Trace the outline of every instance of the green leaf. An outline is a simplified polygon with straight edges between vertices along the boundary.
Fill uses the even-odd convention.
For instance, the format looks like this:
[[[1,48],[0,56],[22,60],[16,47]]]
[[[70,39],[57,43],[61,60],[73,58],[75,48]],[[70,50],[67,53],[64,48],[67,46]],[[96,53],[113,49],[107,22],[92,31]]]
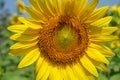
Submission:
[[[108,80],[108,79],[104,73],[99,72],[99,77],[96,79],[94,80]]]
[[[116,74],[114,75],[109,79],[112,80],[120,80],[120,74]]]
[[[119,59],[120,57],[120,49],[118,48],[117,47],[114,51],[116,54]]]

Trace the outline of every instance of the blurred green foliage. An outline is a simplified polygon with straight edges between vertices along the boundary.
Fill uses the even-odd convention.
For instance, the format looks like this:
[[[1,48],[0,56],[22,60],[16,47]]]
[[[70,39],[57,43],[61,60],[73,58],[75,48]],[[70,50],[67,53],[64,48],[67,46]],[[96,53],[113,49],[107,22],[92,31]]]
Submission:
[[[7,27],[12,24],[10,22],[10,17],[12,16],[9,12],[8,10],[3,10],[4,6],[5,5],[4,0],[0,0],[0,12],[1,10],[0,15],[0,80],[35,80],[35,74],[34,65],[32,65],[29,67],[21,69],[18,69],[17,66],[19,62],[21,59],[21,57],[17,57],[11,56],[8,55],[9,49],[9,48],[13,43],[14,45],[14,42],[10,40],[9,41],[9,37],[12,33],[7,30]],[[109,66],[108,64],[109,72],[105,72],[99,71],[99,78],[96,78],[96,80],[120,80],[120,48],[111,48],[113,51],[117,55],[112,58],[109,58],[110,63],[111,62]],[[113,19],[110,24],[111,26],[115,26],[118,25],[118,24],[120,20],[120,15],[115,11],[108,11],[110,12],[106,15],[110,15],[113,16]],[[22,15],[21,14],[17,9],[16,12],[18,15]]]
[[[2,9],[4,8],[4,0],[0,0],[0,80],[35,80],[34,77],[34,69],[33,65],[29,67],[22,69],[18,69],[17,66],[19,62],[21,59],[21,57],[17,57],[11,56],[8,55],[9,49],[9,47],[13,44],[15,43],[9,39],[9,37],[11,34],[12,33],[8,31],[7,28],[10,24],[11,26],[10,19],[12,15],[8,12],[10,11]]]
[[[120,34],[119,36],[120,33],[120,13],[119,14],[118,9],[120,11],[120,5],[114,5],[114,7],[113,5],[107,14],[108,16],[112,16],[113,17],[112,20],[109,25],[114,27],[118,27],[118,30],[111,35],[113,35],[118,36],[118,39],[114,41],[113,42],[115,42],[115,44],[114,49],[111,45],[112,42],[106,44],[108,45],[106,46],[109,46],[111,49],[116,55],[114,57],[110,58],[109,57],[110,65],[108,65],[109,71],[110,72],[100,72],[100,75],[98,79],[95,80],[120,80],[120,47],[117,45],[120,45],[120,43],[116,43],[118,42],[120,42]]]

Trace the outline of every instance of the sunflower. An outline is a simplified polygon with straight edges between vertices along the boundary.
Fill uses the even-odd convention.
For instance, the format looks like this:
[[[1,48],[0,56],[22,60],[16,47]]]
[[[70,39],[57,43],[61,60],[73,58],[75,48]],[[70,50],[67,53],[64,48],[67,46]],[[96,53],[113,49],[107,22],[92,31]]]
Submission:
[[[119,38],[116,40],[112,41],[110,45],[112,49],[113,47],[115,49],[116,48],[120,48],[120,6],[119,5],[115,5],[111,8],[110,13],[110,15],[114,16],[113,17],[113,18],[110,24],[112,26],[117,26],[118,28],[117,32],[116,30],[113,35],[117,36]]]
[[[114,16],[113,17],[112,22],[111,20],[111,25],[114,26],[120,27],[120,5],[113,5],[115,6],[111,7],[110,12],[109,16],[110,15]]]
[[[16,41],[19,41],[10,47],[10,55],[17,56],[24,56],[24,57],[20,63],[19,62],[18,68],[22,68],[30,65],[35,62],[36,67],[36,73],[37,75],[36,80],[90,80],[94,80],[94,76],[98,78],[98,75],[97,68],[103,70],[103,71],[107,71],[106,64],[109,64],[109,61],[105,58],[107,57],[114,56],[114,53],[106,46],[104,44],[109,41],[116,39],[116,37],[111,35],[113,32],[117,30],[117,28],[115,27],[108,27],[108,23],[111,21],[112,17],[110,16],[104,17],[105,14],[109,8],[109,6],[106,6],[101,8],[95,9],[96,5],[98,4],[99,0],[94,0],[90,2],[87,0],[30,0],[30,2],[32,6],[31,7],[25,6],[26,10],[31,17],[27,18],[19,17],[19,20],[23,23],[20,25],[15,25],[8,27],[8,31],[9,30],[16,33],[9,38]]]
[[[120,17],[120,5],[114,5],[111,9],[111,11],[113,11],[117,12]]]

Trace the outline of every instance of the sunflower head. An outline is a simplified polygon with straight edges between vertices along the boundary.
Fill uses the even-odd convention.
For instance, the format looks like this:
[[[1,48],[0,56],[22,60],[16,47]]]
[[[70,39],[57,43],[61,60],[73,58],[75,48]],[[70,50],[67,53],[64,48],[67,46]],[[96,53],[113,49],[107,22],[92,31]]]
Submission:
[[[111,11],[117,12],[119,15],[120,17],[120,6],[118,5],[114,5],[111,9]]]
[[[110,25],[118,27],[118,30],[116,32],[115,31],[113,35],[117,36],[119,38],[116,40],[112,41],[110,45],[112,49],[113,47],[115,49],[116,48],[120,48],[120,6],[119,5],[115,5],[111,8],[110,15],[114,16],[113,17],[113,18],[110,24]]]
[[[93,0],[89,3],[88,0],[30,0],[32,7],[25,6],[25,8],[28,13],[31,17],[30,18],[26,18],[20,17],[19,20],[23,23],[20,25],[14,25],[7,28],[11,31],[15,32],[17,33],[10,37],[10,39],[18,41],[17,43],[10,47],[10,54],[20,56],[18,55],[23,55],[24,57],[18,66],[20,68],[25,67],[35,62],[36,64],[36,71],[37,75],[36,80],[81,80],[79,79],[88,80],[94,80],[93,76],[98,76],[98,73],[96,68],[98,68],[102,70],[107,71],[105,64],[109,64],[109,61],[105,58],[107,57],[114,56],[114,54],[108,47],[104,45],[105,43],[113,40],[117,38],[116,37],[111,35],[109,35],[118,29],[115,27],[108,27],[108,23],[111,21],[112,17],[110,16],[104,17],[104,16],[109,8],[109,6],[106,6],[101,8],[95,9],[96,5],[98,4],[99,0]]]
[[[41,31],[40,32],[39,42],[39,46],[41,50],[41,51],[46,58],[50,59],[49,61],[53,63],[54,64],[63,64],[65,65],[70,64],[77,60],[82,53],[83,55],[83,52],[87,46],[88,42],[88,38],[86,28],[85,30],[84,25],[80,24],[78,21],[73,18],[66,16],[60,16],[56,19],[52,21],[48,22],[48,25],[43,27]]]
[[[114,16],[113,17],[113,18],[110,24],[113,26],[116,26],[120,28],[120,6],[119,5],[115,5],[111,8],[110,13],[110,15]]]

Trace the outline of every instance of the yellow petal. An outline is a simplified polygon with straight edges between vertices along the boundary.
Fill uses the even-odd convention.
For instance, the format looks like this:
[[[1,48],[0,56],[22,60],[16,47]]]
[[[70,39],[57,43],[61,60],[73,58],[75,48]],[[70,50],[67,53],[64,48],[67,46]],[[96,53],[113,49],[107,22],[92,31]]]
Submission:
[[[86,51],[88,56],[92,59],[96,61],[101,62],[108,64],[109,64],[109,62],[105,57],[104,55],[103,55],[97,50],[93,48],[88,48],[87,51]]]
[[[89,47],[99,50],[102,54],[108,56],[109,57],[110,56],[114,56],[115,54],[111,51],[113,50],[111,50],[106,46],[102,46],[92,43],[90,43]]]
[[[41,64],[37,74],[36,80],[41,80],[41,79],[44,75],[46,72],[48,68],[48,63],[45,61],[43,61],[42,64]]]
[[[95,61],[91,59],[90,59],[95,66],[99,69],[103,71],[109,72],[107,71],[109,71],[108,68],[103,64],[105,63],[102,63]]]
[[[25,8],[26,10],[33,19],[38,20],[43,20],[44,22],[44,18],[43,15],[42,15],[37,11],[31,8],[26,6]]]
[[[32,42],[18,42],[11,46],[10,49],[24,49],[29,48],[35,46],[38,42],[39,41],[34,41]]]
[[[95,8],[97,5],[99,1],[100,0],[92,0],[89,4],[88,3],[86,7],[83,11],[83,12],[79,18],[82,19],[86,20]]]
[[[104,35],[109,35],[116,31],[118,28],[119,27],[103,27],[103,29],[101,33]]]
[[[80,8],[84,8],[86,6],[87,2],[87,0],[77,0],[75,1],[74,2],[74,6],[72,11],[73,13],[73,15],[78,15],[78,13],[79,13],[81,9]],[[83,4],[83,2],[84,2],[84,3]],[[81,7],[80,6],[81,4]],[[83,5],[83,6],[82,7],[82,5]],[[77,8],[76,9],[76,7],[77,7]]]
[[[17,33],[30,34],[38,34],[39,32],[39,30],[36,30],[32,29],[25,25],[12,25],[14,26],[9,26],[8,29],[9,30],[13,32]]]
[[[51,72],[51,67],[48,66],[48,68],[45,73],[41,79],[42,80],[47,80]]]
[[[118,37],[116,36],[111,36],[113,35],[108,36],[102,35],[100,35],[93,38],[90,38],[91,42],[96,43],[103,43],[111,41],[118,39]]]
[[[20,12],[25,13],[25,5],[21,0],[17,0],[17,2],[18,8]]]
[[[19,15],[17,14],[15,14],[11,16],[11,20],[10,21],[12,25],[14,25],[21,24],[21,23],[18,19]]]
[[[61,15],[62,13],[61,5],[62,7],[61,2],[60,0],[52,0],[50,1],[54,3],[51,5],[55,5],[56,12],[58,12],[58,15]]]
[[[89,80],[95,80],[93,76],[88,76],[89,78]]]
[[[77,0],[78,3],[75,8],[78,8],[75,10],[77,14],[76,14],[79,18],[83,12],[83,11],[88,3],[88,0]]]
[[[33,35],[23,34],[15,34],[11,36],[10,39],[18,41],[32,41],[38,39],[39,35],[35,35],[37,34]]]
[[[52,67],[51,72],[49,76],[49,80],[63,80],[61,76],[61,73],[60,73],[58,68],[56,67]]]
[[[36,69],[36,72],[38,72],[40,67],[43,62],[44,58],[40,56],[36,62],[36,67],[35,65]]]
[[[32,5],[33,8],[39,11],[39,7],[36,1],[37,0],[29,0],[31,5]]]
[[[86,76],[86,72],[80,64],[76,63],[77,64],[73,65],[72,69],[73,69],[75,75],[76,73],[76,77],[77,75],[79,79],[84,80],[89,80],[87,74]]]
[[[62,8],[62,13],[65,14],[65,7],[67,7],[66,4],[67,6],[66,2],[67,4],[68,0],[62,0],[62,5],[61,3],[62,7],[61,10]],[[69,0],[69,1],[70,1],[71,0]]]
[[[67,66],[66,69],[67,74],[70,80],[79,80],[76,76],[75,74],[74,76],[74,74],[71,67]]]
[[[11,25],[13,26],[9,26],[7,29],[13,32],[23,33],[27,28],[28,30],[28,26],[22,25]]]
[[[36,0],[29,0],[31,4],[33,9],[39,13],[39,17],[42,17],[38,20],[42,19],[43,21],[47,21],[46,17],[45,17],[44,13],[42,13],[40,8],[39,5]]]
[[[19,20],[27,26],[33,29],[41,29],[42,27],[43,26],[39,25],[33,23],[29,21],[25,18],[21,17],[19,17]]]
[[[37,48],[37,46],[33,46],[33,47],[25,49],[11,49],[9,53],[9,55],[14,56],[23,56],[27,54],[33,50],[33,49]]]
[[[81,64],[83,65],[85,69],[89,71],[90,73],[97,77],[98,77],[98,73],[95,67],[92,62],[88,59],[86,55],[83,55],[80,59]]]
[[[45,0],[47,4],[48,2],[49,4],[50,5],[46,4],[46,6],[50,12],[53,16],[57,15],[58,16],[62,14],[61,2],[63,1],[57,0]]]
[[[92,26],[89,25],[87,28],[88,29],[88,33],[89,35],[93,35],[93,36],[97,34],[100,34],[102,30],[102,27]]]
[[[112,56],[116,56],[115,55],[111,49],[106,46],[103,46],[103,48],[107,50],[107,53],[103,52],[104,55]]]
[[[63,77],[63,80],[70,80],[65,69],[67,68],[63,69],[61,67],[60,72],[61,74],[62,72],[61,76],[62,75],[61,77]]]
[[[70,0],[66,0],[64,7],[64,14],[72,16],[70,15],[72,15],[74,11],[73,12],[74,9],[75,1]]]
[[[26,55],[25,56],[20,63],[19,62],[18,68],[22,68],[30,65],[36,61],[40,55],[40,53],[39,48],[37,48],[33,50]]]
[[[103,64],[100,64],[96,67],[99,69],[103,71],[109,72],[108,68]]]
[[[53,16],[52,15],[48,8],[46,7],[49,5],[46,6],[45,0],[36,0],[37,4],[38,3],[40,9],[40,13],[41,12],[46,15],[46,18]]]
[[[107,26],[112,19],[112,17],[111,16],[107,16],[107,17],[102,18],[90,24],[93,26],[95,26],[102,27]]]
[[[85,23],[89,23],[97,20],[101,18],[105,15],[109,8],[109,6],[104,6],[106,7],[99,8],[95,10],[95,11],[91,13]]]
[[[45,4],[47,8],[51,15],[51,16],[55,16],[55,10],[53,10],[54,7],[52,6],[56,4],[52,4],[52,5],[51,7],[51,2],[54,2],[55,0],[50,1],[52,0],[45,0]]]
[[[49,16],[46,10],[44,7],[45,7],[45,3],[43,3],[43,0],[42,0],[42,3],[41,0],[35,0],[36,3],[35,3],[35,5],[37,4],[38,5],[39,10],[36,10],[39,11],[39,13],[41,13],[41,15],[43,15],[47,21],[49,19],[50,15]],[[43,6],[44,6],[44,7]]]

